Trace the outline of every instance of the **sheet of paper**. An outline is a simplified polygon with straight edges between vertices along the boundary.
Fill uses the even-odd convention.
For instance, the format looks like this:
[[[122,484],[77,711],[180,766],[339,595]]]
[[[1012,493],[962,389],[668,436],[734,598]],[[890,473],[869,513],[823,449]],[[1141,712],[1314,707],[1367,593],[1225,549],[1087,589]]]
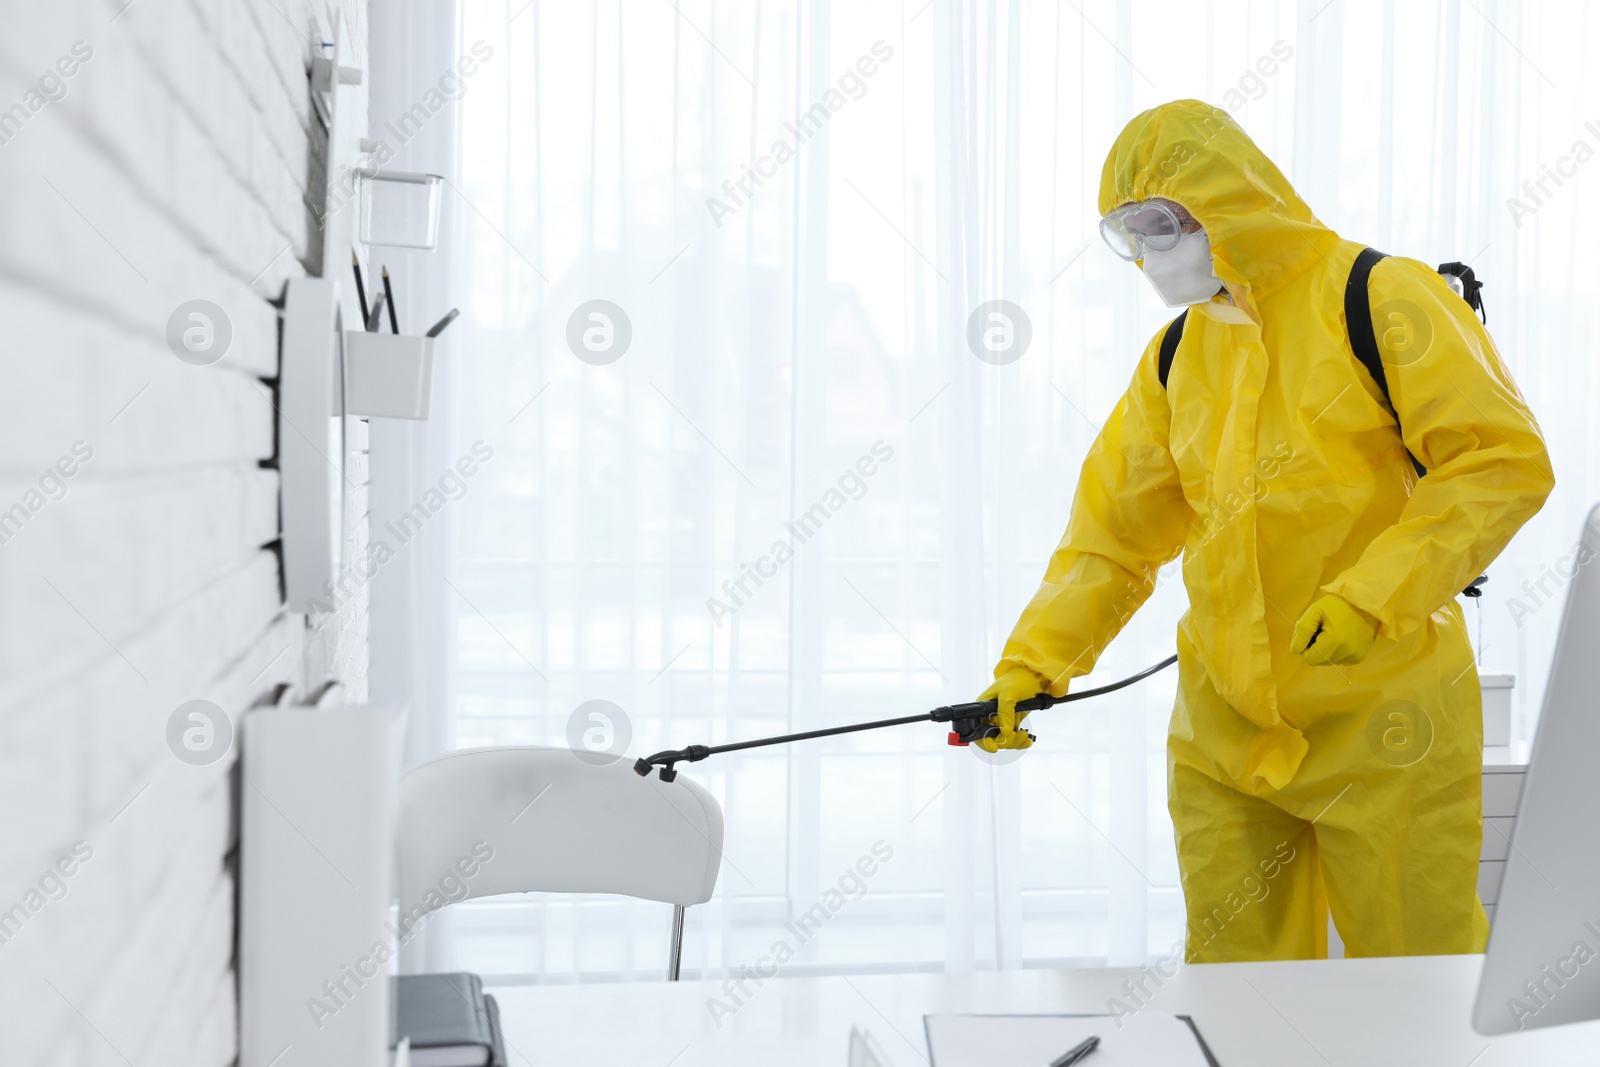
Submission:
[[[1207,1056],[1188,1023],[1177,1015],[1143,1011],[1116,1019],[1107,1015],[932,1015],[924,1017],[932,1067],[1043,1067],[1093,1034],[1101,1038],[1099,1049],[1083,1062],[1083,1067],[1144,1067],[1153,1063],[1168,1067],[1209,1067]]]

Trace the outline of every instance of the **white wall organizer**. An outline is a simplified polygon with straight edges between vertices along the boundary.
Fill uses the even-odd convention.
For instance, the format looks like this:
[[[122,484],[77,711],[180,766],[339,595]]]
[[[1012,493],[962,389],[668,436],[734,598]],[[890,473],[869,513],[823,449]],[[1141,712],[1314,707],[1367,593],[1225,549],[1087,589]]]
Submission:
[[[240,850],[238,937],[239,1065],[248,1067],[388,1067],[389,961],[394,939],[386,924],[392,897],[393,835],[400,727],[383,711],[358,705],[366,686],[362,671],[329,670],[326,684],[298,687],[308,705],[261,708],[246,715],[241,724]],[[364,636],[365,609],[344,610],[346,558],[365,542],[364,472],[366,428],[358,416],[426,417],[431,374],[432,340],[346,332],[359,312],[348,274],[359,216],[358,195],[367,105],[364,71],[354,62],[345,16],[336,10],[327,42],[311,61],[310,84],[316,117],[327,128],[320,276],[291,280],[285,289],[277,397],[283,571],[289,611],[308,615],[336,608],[344,625]],[[334,627],[312,622],[304,642],[325,641]]]

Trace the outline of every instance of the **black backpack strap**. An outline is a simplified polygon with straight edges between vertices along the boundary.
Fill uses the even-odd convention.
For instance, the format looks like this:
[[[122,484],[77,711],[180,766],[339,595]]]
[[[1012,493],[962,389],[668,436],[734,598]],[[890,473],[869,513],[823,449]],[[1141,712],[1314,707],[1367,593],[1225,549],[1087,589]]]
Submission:
[[[1373,266],[1387,255],[1370,248],[1364,248],[1357,256],[1349,274],[1344,296],[1344,307],[1348,337],[1353,353],[1368,371],[1392,409],[1388,386],[1381,356],[1374,333],[1368,290],[1368,282]]]
[[[1362,250],[1355,259],[1348,278],[1344,296],[1344,307],[1348,339],[1354,354],[1375,381],[1398,424],[1399,416],[1393,404],[1380,351],[1377,342],[1372,321],[1368,283],[1373,266],[1388,256],[1369,247]],[[1410,458],[1419,478],[1426,474],[1426,469],[1414,455]]]
[[[1164,390],[1167,386],[1171,368],[1177,349],[1182,337],[1187,311],[1187,309],[1169,323],[1160,342],[1158,365],[1158,378]]]

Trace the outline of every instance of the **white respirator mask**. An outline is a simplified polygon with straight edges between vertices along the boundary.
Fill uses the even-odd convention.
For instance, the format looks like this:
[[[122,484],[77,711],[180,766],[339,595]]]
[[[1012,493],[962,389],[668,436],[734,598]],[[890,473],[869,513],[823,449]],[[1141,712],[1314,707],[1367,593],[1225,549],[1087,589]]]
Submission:
[[[1165,304],[1171,308],[1206,303],[1224,287],[1221,279],[1214,273],[1209,239],[1203,231],[1182,233],[1171,248],[1164,250],[1144,249],[1142,258],[1143,272]]]

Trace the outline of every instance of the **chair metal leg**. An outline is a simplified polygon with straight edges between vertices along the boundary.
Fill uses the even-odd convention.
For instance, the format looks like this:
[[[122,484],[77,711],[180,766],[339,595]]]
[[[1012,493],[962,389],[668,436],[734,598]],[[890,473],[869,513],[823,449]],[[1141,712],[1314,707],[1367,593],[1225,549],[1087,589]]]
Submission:
[[[680,977],[684,921],[686,908],[681,905],[675,905],[673,911],[669,960],[668,981],[678,981]]]

